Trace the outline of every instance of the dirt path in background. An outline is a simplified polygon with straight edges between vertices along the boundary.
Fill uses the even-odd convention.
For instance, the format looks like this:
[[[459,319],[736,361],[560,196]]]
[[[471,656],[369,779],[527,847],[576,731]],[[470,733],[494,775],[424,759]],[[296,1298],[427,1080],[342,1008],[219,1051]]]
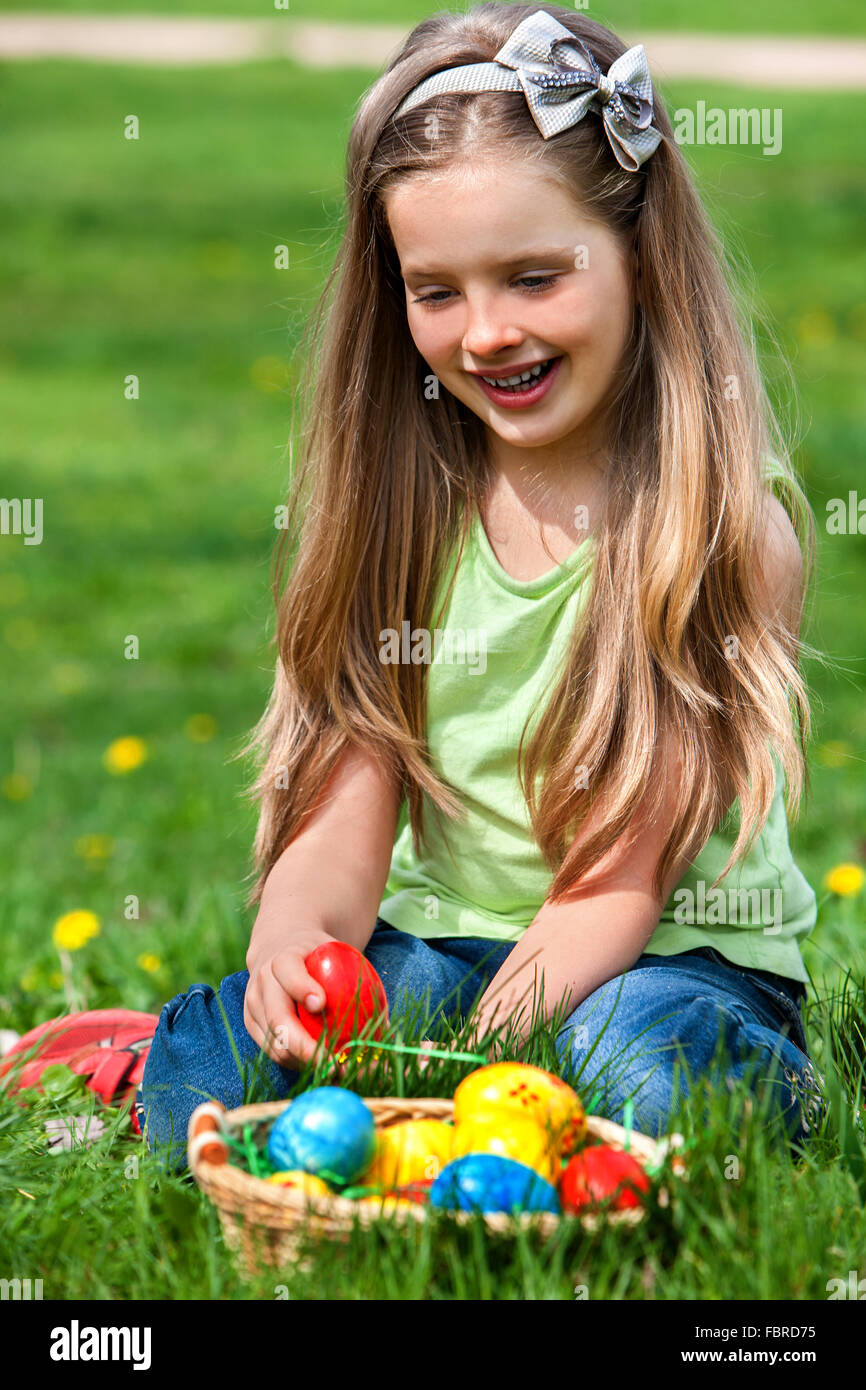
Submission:
[[[0,59],[63,57],[106,62],[187,66],[226,64],[284,56],[310,67],[381,68],[398,47],[410,26],[320,23],[290,19],[241,20],[155,16],[122,17],[58,14],[7,13],[0,16]],[[657,33],[626,37],[645,44],[650,68],[661,82],[674,78],[707,80],[767,88],[866,89],[866,39],[745,37]]]

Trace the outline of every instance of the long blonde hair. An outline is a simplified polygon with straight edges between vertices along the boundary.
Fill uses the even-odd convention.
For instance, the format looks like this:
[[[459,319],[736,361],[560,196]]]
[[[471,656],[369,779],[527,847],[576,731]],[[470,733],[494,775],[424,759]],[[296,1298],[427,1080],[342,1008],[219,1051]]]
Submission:
[[[795,814],[803,789],[810,708],[798,667],[803,644],[783,616],[764,611],[755,582],[765,500],[761,461],[772,455],[780,469],[778,487],[804,552],[803,591],[814,563],[814,521],[761,381],[751,329],[727,282],[725,253],[705,213],[659,97],[654,118],[663,142],[636,174],[619,168],[594,113],[549,141],[542,141],[521,93],[451,93],[437,98],[437,140],[425,138],[426,102],[395,122],[391,116],[403,97],[432,71],[491,59],[523,17],[543,8],[589,46],[604,72],[626,46],[602,25],[561,6],[485,3],[464,14],[438,13],[419,24],[359,106],[348,143],[346,224],[338,255],[302,344],[305,424],[273,573],[278,658],[269,705],[237,757],[256,753],[261,766],[247,794],[260,804],[249,905],[257,903],[272,865],[298,831],[347,744],[363,745],[396,777],[406,798],[416,853],[423,847],[425,795],[437,815],[460,816],[460,796],[432,770],[426,738],[426,666],[380,662],[377,634],[404,621],[428,629],[447,554],[462,555],[473,513],[491,476],[483,426],[479,418],[446,390],[431,402],[423,389],[429,371],[409,334],[399,265],[384,210],[383,196],[400,181],[483,155],[488,145],[502,157],[534,161],[575,195],[584,209],[634,248],[642,286],[621,389],[610,405],[607,508],[598,533],[591,589],[548,704],[519,744],[518,772],[536,840],[552,874],[551,897],[559,897],[617,841],[658,776],[662,735],[673,735],[683,775],[681,799],[656,871],[656,892],[685,846],[704,842],[737,796],[741,821],[725,874],[761,831],[775,794],[777,753],[787,782],[787,812]],[[571,844],[600,793],[605,813],[593,833]]]

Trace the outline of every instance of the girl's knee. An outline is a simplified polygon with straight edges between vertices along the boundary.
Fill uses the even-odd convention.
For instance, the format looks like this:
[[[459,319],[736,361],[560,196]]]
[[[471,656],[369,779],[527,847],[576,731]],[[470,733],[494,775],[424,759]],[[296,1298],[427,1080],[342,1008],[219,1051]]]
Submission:
[[[561,1057],[570,1070],[569,1077],[595,1112],[621,1124],[629,1109],[636,1128],[654,1137],[670,1128],[676,1107],[699,1081],[729,1091],[738,1084],[762,1097],[769,1093],[771,1112],[780,1114],[789,1137],[802,1141],[815,1130],[821,1115],[820,1085],[808,1058],[786,1037],[759,1023],[743,1005],[712,991],[705,991],[675,1002],[660,995],[649,1010],[642,991],[616,993],[616,980],[590,998],[602,1006],[588,1010],[583,1004],[571,1016],[557,1039]]]
[[[246,971],[224,978],[218,992],[207,984],[197,983],[164,1005],[147,1057],[138,1098],[143,1133],[149,1147],[173,1167],[184,1166],[187,1124],[195,1107],[207,1099],[216,1099],[228,1109],[244,1104],[257,1062],[275,1094],[286,1093],[293,1073],[284,1072],[262,1054],[248,1034],[243,1022],[243,1005],[248,975]]]
[[[634,1039],[611,1023],[602,1033],[594,1031],[585,1021],[578,1021],[559,1035],[559,1051],[564,1064],[563,1075],[575,1088],[591,1113],[619,1124],[629,1121],[638,1131],[657,1138],[666,1132],[675,1089],[674,1068],[663,1049],[634,1046]]]
[[[573,1084],[593,1113],[621,1124],[629,1115],[636,1128],[655,1138],[665,1132],[675,1090],[674,1063],[676,1054],[667,1020],[658,1018],[659,1010],[654,1006],[649,1009],[645,982],[628,975],[612,980],[593,993],[567,1020],[556,1041],[566,1079]]]
[[[198,1069],[205,1063],[220,1058],[233,1042],[243,1050],[244,1037],[248,1038],[243,1021],[243,1004],[248,972],[225,978],[218,993],[208,984],[196,983],[167,1003],[162,1009],[145,1068],[145,1079],[158,1068],[166,1080],[186,1075],[191,1067]]]
[[[629,1112],[636,1128],[655,1138],[666,1132],[678,1102],[688,1094],[690,1082],[711,1072],[714,1058],[742,1055],[746,1041],[743,1019],[719,997],[707,992],[678,999],[665,991],[651,992],[647,971],[641,979],[637,973],[607,983],[572,1014],[557,1039],[561,1058],[570,1069],[572,1082],[596,1113],[621,1124]]]
[[[610,980],[590,994],[567,1019],[556,1040],[560,1058],[582,1072],[589,1064],[596,1071],[637,1052],[648,1050],[648,1035],[667,1044],[669,1037],[658,1001],[647,988],[650,971],[641,972],[634,971]]]

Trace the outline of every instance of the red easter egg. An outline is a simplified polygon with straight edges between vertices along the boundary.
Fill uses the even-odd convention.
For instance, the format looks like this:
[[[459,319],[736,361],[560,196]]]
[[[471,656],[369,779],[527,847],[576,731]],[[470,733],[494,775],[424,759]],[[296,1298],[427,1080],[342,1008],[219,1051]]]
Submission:
[[[301,1004],[297,1004],[297,1015],[302,1025],[313,1038],[317,1038],[325,1031],[332,1050],[338,1050],[359,1033],[366,1023],[378,1016],[381,1021],[371,1036],[380,1038],[387,1020],[387,1001],[384,986],[375,969],[362,953],[347,943],[332,941],[317,948],[304,960],[307,971],[324,988],[326,1005],[319,1013],[310,1013]]]
[[[388,1189],[386,1195],[422,1204],[428,1201],[433,1179],[425,1181],[417,1180],[409,1184]]]
[[[559,1190],[563,1209],[574,1212],[603,1203],[609,1204],[615,1210],[641,1206],[641,1194],[649,1191],[650,1184],[645,1169],[629,1154],[606,1145],[599,1145],[588,1148],[571,1158],[562,1175]]]

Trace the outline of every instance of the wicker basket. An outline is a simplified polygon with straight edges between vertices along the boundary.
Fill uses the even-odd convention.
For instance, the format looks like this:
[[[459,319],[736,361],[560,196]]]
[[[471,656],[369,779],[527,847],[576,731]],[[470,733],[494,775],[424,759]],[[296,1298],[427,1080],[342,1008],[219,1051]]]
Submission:
[[[301,1238],[311,1230],[328,1239],[344,1239],[357,1221],[366,1226],[381,1218],[381,1209],[374,1203],[364,1204],[338,1196],[314,1196],[266,1182],[227,1162],[229,1149],[220,1135],[241,1131],[244,1125],[271,1121],[291,1103],[286,1101],[246,1106],[227,1112],[215,1102],[201,1105],[192,1114],[188,1130],[188,1160],[195,1180],[217,1208],[227,1245],[240,1256],[251,1274],[265,1266],[281,1266],[294,1260]],[[400,1121],[419,1119],[452,1120],[452,1099],[364,1098],[380,1130]],[[619,1150],[625,1147],[643,1164],[658,1161],[668,1141],[657,1142],[633,1130],[628,1135],[620,1125],[591,1115],[586,1120],[589,1134]],[[561,1217],[548,1213],[525,1213],[516,1218],[504,1213],[489,1213],[483,1219],[492,1232],[513,1232],[516,1222],[534,1227],[546,1235],[558,1228]],[[603,1218],[591,1213],[580,1218],[584,1224],[595,1225],[600,1219],[631,1224],[643,1218],[643,1207],[611,1212]],[[389,1219],[400,1222],[426,1220],[426,1208],[418,1203],[390,1208]],[[470,1222],[473,1214],[457,1212],[453,1219]]]

